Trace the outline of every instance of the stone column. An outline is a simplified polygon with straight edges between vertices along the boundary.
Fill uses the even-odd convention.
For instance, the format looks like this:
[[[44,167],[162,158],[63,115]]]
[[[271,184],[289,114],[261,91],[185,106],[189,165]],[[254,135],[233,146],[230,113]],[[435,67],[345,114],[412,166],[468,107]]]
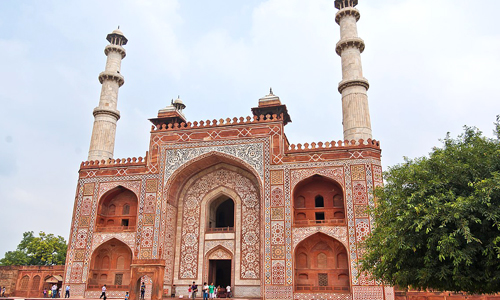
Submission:
[[[102,86],[99,104],[93,111],[94,118],[94,122],[89,151],[88,160],[106,160],[113,157],[116,129],[116,123],[120,117],[120,113],[117,109],[118,92],[119,88],[124,84],[124,77],[120,74],[121,60],[126,56],[126,52],[122,45],[125,45],[128,41],[120,30],[118,29],[107,35],[107,40],[111,43],[105,47],[105,53],[107,60],[105,70],[99,76],[99,80]]]
[[[361,54],[364,50],[365,46],[364,41],[358,37],[357,28],[356,24],[360,17],[360,12],[354,7],[358,4],[358,0],[336,0],[335,5],[338,10],[335,21],[340,25],[340,32],[341,38],[336,47],[337,54],[341,56],[342,66],[342,80],[339,84],[338,90],[342,95],[343,125],[344,133],[344,140],[355,140],[356,142],[360,139],[366,140],[372,138],[372,134],[370,117],[368,103],[367,91],[369,87],[369,83],[363,76],[361,60]]]

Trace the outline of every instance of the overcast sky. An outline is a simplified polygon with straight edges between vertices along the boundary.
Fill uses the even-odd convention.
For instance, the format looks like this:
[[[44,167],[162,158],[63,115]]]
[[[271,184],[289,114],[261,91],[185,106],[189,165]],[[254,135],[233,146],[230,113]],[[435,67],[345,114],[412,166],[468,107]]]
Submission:
[[[118,106],[122,116],[118,123],[115,151],[115,158],[144,156],[148,149],[150,124],[148,120],[179,94],[187,106],[185,113],[189,121],[246,116],[271,87],[287,106],[293,122],[285,127],[290,143],[342,140],[341,98],[336,89],[341,77],[340,59],[334,51],[339,38],[339,28],[334,20],[336,11],[333,0],[227,0],[97,1],[17,1],[0,0],[0,230],[0,255],[15,248],[25,231],[43,231],[60,235],[68,239],[79,166],[87,157],[93,120],[92,111],[99,101],[100,87],[97,76],[105,67],[105,36],[119,26],[129,40],[121,73],[125,78],[125,84],[120,90]],[[500,0],[359,0],[360,19],[358,29],[367,46],[362,58],[364,74],[370,83],[369,100],[374,138],[382,142],[384,167],[402,162],[403,156],[414,157],[426,155],[449,132],[454,136],[460,133],[463,125],[474,125],[491,137],[496,114],[500,114],[500,17]]]

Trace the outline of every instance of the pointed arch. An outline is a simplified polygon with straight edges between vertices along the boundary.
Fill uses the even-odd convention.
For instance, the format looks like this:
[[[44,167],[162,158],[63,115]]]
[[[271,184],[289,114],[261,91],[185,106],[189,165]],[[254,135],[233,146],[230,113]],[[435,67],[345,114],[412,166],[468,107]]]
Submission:
[[[347,261],[338,262],[339,257],[343,257],[347,258],[347,248],[339,241],[322,233],[316,233],[301,241],[296,248],[294,256],[295,291],[298,292],[321,292],[342,291],[347,292],[350,290],[349,279],[349,271]],[[311,262],[309,265],[305,265],[302,261],[305,254],[310,258]]]
[[[258,188],[261,193],[262,191],[262,183],[260,174],[250,164],[239,158],[231,155],[216,151],[212,151],[194,158],[186,162],[176,169],[167,180],[164,186],[164,194],[168,202],[177,207],[177,200],[181,192],[188,181],[186,178],[188,179],[204,170],[208,169],[217,165],[223,165],[235,167],[243,170],[252,175],[247,177],[251,179]]]
[[[297,226],[315,226],[318,224],[336,224],[341,225],[345,223],[344,191],[341,185],[336,181],[330,178],[316,174],[302,180],[296,184],[293,190],[294,216],[294,224]]]
[[[132,260],[132,250],[128,245],[115,238],[112,238],[100,244],[92,253],[89,273],[88,278],[90,278],[88,283],[89,289],[99,289],[103,284],[128,287],[130,283],[130,267]]]
[[[135,231],[135,229],[139,204],[137,194],[133,191],[121,185],[118,185],[105,193],[99,198],[96,221],[96,232],[112,232]]]

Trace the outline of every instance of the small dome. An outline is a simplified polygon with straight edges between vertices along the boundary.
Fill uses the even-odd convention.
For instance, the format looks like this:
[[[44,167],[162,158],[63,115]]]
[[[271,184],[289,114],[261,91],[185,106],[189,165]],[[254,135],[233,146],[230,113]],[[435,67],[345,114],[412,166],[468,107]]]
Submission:
[[[113,30],[112,34],[116,34],[124,36],[122,35],[124,35],[122,31],[118,29],[114,29],[116,30]]]

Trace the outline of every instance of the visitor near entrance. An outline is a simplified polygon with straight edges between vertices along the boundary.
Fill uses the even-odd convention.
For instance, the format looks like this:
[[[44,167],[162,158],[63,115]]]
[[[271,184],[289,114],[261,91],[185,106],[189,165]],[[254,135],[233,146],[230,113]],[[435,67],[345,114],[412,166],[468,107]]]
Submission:
[[[56,286],[58,285],[54,284],[51,289],[52,291],[52,298],[56,298],[57,292],[58,287]]]
[[[144,300],[146,285],[145,287],[145,282],[142,282],[140,289],[140,299]]]
[[[124,300],[128,300],[129,298],[129,292],[126,292],[124,299]]]
[[[196,285],[194,281],[193,282],[191,287],[192,293],[192,299],[195,299],[196,298],[196,294],[198,290],[198,286]]]
[[[70,298],[70,287],[68,284],[65,289],[65,298]]]
[[[209,285],[208,287],[207,282],[204,282],[203,287],[203,299],[205,299],[203,300],[208,299],[209,289]]]
[[[171,298],[174,298],[176,293],[176,287],[174,284],[172,287],[171,294]]]
[[[211,298],[215,298],[215,291],[214,293],[215,287],[213,281],[209,286],[209,297]]]
[[[229,284],[226,288],[227,295],[226,296],[227,298],[231,298],[231,287]]]

